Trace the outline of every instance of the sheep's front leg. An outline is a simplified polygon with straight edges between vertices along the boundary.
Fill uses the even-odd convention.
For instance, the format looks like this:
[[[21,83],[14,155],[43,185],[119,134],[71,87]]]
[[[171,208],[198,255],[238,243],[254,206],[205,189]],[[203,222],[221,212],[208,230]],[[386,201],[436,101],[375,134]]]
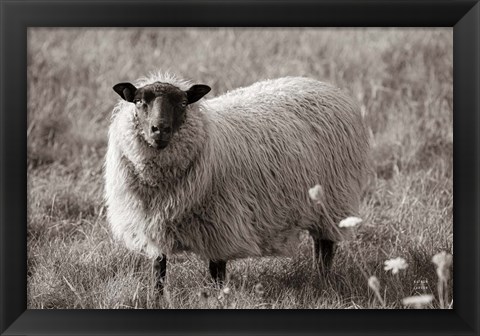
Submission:
[[[322,262],[321,268],[327,272],[330,270],[335,252],[335,242],[329,240],[323,239],[319,239],[315,238],[314,240],[315,256],[318,263]]]
[[[157,290],[159,290],[160,294],[163,294],[165,277],[166,275],[167,259],[166,255],[162,255],[162,256],[157,257],[154,262],[154,267],[156,283],[155,286]]]
[[[226,275],[226,264],[227,262],[222,260],[218,261],[209,260],[209,267],[210,273],[215,282],[220,285],[223,285]]]

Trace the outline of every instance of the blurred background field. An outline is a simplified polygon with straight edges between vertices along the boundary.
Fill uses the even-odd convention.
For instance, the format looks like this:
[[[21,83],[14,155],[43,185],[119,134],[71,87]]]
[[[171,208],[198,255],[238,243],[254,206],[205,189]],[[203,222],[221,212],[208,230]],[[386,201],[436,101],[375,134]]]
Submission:
[[[437,294],[437,277],[431,257],[442,250],[453,254],[453,194],[452,29],[200,29],[196,28],[58,29],[29,28],[28,36],[28,308],[403,308],[402,297],[432,292],[436,297],[428,308],[441,307]],[[311,77],[334,84],[351,93],[358,101],[371,130],[373,163],[375,174],[367,187],[361,209],[362,223],[354,240],[340,243],[333,267],[333,274],[326,278],[320,277],[312,266],[311,240],[305,238],[297,254],[289,258],[264,258],[239,260],[228,264],[230,293],[223,293],[212,287],[206,263],[193,255],[180,255],[168,261],[167,295],[160,297],[154,292],[151,261],[128,251],[112,239],[105,218],[102,169],[107,142],[107,133],[111,111],[118,98],[111,87],[118,82],[131,81],[157,70],[173,72],[191,81],[211,85],[212,91],[207,98],[262,79],[291,75]],[[403,257],[409,266],[395,275],[383,269],[384,260]],[[384,306],[369,288],[364,274],[377,276]],[[450,280],[447,292],[452,299],[452,284]]]

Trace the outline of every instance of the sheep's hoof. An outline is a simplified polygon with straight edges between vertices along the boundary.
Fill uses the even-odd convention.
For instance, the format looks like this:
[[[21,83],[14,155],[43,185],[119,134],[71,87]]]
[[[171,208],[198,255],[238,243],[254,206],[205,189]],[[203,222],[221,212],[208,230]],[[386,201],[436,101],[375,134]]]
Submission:
[[[155,288],[156,292],[160,295],[163,296],[164,292],[164,285],[157,282]]]
[[[166,273],[167,258],[165,255],[161,255],[163,256],[157,257],[154,261],[154,266],[153,264],[156,279],[155,286],[156,290],[158,291],[160,295],[163,295],[164,289],[164,285]]]
[[[315,252],[316,260],[318,264],[320,270],[322,270],[325,275],[329,274],[331,269],[335,252],[335,242],[330,240],[322,239],[314,239],[315,247]]]
[[[226,273],[226,264],[227,262],[222,260],[218,261],[214,261],[210,260],[209,263],[209,270],[212,277],[218,287],[222,287],[225,281]]]

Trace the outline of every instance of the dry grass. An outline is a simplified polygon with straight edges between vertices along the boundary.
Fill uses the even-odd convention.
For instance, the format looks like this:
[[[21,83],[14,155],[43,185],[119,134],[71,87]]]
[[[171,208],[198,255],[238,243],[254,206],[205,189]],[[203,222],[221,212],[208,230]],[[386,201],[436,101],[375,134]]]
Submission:
[[[364,274],[377,276],[380,282],[380,294],[387,308],[401,308],[404,297],[421,293],[432,293],[436,296],[430,307],[438,308],[437,277],[431,257],[441,251],[453,252],[452,121],[452,29],[88,29],[30,29],[28,35],[28,308],[197,308],[206,307],[259,308],[381,308],[382,304],[368,285]],[[331,277],[323,278],[312,268],[311,243],[307,237],[293,258],[264,258],[239,260],[228,264],[230,294],[222,293],[211,285],[205,262],[192,255],[180,255],[168,262],[167,296],[161,297],[154,292],[151,262],[129,252],[112,240],[105,218],[102,171],[110,112],[118,97],[111,89],[113,84],[125,80],[132,80],[158,69],[169,70],[192,80],[209,84],[213,89],[210,96],[263,79],[289,75],[303,75],[334,83],[347,90],[358,99],[372,132],[374,165],[377,175],[368,186],[361,208],[363,221],[354,240],[340,244]],[[394,275],[383,270],[383,261],[398,256],[404,257],[410,267]],[[447,286],[448,297],[452,298],[452,281]],[[264,289],[254,288],[260,282]]]

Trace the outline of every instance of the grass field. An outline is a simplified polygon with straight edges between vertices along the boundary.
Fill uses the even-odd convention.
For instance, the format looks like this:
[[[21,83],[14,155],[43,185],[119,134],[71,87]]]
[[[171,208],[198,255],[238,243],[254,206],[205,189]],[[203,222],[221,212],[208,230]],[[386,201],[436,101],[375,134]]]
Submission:
[[[452,307],[452,282],[447,283],[446,297],[439,299],[437,292],[437,276],[431,256],[443,250],[453,254],[452,109],[452,29],[126,29],[29,29],[28,37],[28,308],[375,308],[403,308],[402,297],[431,292],[435,297],[429,308]],[[206,263],[190,253],[169,259],[166,296],[162,297],[154,293],[151,261],[130,252],[112,239],[105,217],[102,168],[107,142],[107,132],[111,110],[118,97],[111,87],[118,82],[135,79],[156,70],[169,70],[183,77],[212,86],[210,97],[261,79],[292,75],[302,75],[333,83],[351,93],[359,102],[372,133],[372,154],[376,177],[369,182],[361,207],[362,224],[356,229],[355,239],[340,243],[331,275],[321,278],[312,266],[312,242],[306,237],[297,254],[289,258],[263,258],[238,260],[228,264],[227,293],[215,289],[211,282]],[[403,257],[409,266],[395,275],[384,270],[384,260]],[[379,279],[381,299],[368,287],[367,278],[374,275]]]

